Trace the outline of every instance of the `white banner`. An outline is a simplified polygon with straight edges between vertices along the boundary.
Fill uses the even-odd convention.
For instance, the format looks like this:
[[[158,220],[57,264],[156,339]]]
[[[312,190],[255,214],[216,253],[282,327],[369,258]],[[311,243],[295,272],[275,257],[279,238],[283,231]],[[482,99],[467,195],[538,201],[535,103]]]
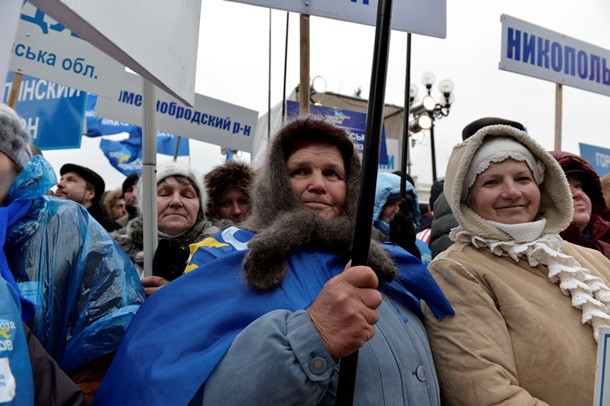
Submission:
[[[123,66],[87,42],[77,36],[46,14],[29,3],[24,3],[22,10],[10,62],[10,69],[17,72],[95,94],[114,98],[119,92],[118,80],[125,70]]]
[[[553,82],[574,87],[596,93],[610,96],[610,72],[608,64],[610,57],[610,51],[606,49],[581,41],[504,14],[501,16],[502,28],[502,40],[500,69],[510,71]]]
[[[33,4],[99,49],[117,61],[145,78],[158,87],[191,106],[194,101],[195,80],[201,6],[201,0],[86,0],[30,0]]]
[[[19,12],[22,4],[21,0],[0,0],[0,10],[3,10],[0,14],[0,99],[3,101],[6,77],[8,72],[10,55],[19,19]]]
[[[195,93],[195,99],[193,108],[184,107],[178,100],[159,90],[157,91],[156,116],[157,130],[241,151],[251,152],[258,118],[258,112]],[[112,100],[98,96],[96,111],[96,116],[108,118],[136,125],[142,126],[142,79],[138,76],[125,71],[121,84],[121,90],[118,98]]]
[[[374,26],[376,25],[378,0],[312,0],[308,1],[296,0],[228,0],[242,3],[316,16]],[[393,2],[392,29],[440,38],[446,38],[446,0],[397,0]]]

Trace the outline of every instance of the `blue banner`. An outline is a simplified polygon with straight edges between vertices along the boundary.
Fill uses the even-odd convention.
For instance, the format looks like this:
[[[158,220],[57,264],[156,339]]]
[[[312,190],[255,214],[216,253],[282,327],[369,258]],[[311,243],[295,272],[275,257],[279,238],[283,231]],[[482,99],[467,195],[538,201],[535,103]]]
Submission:
[[[366,124],[366,114],[364,113],[324,106],[310,105],[310,112],[330,119],[333,124],[343,128],[347,131],[354,142],[359,153],[362,155],[364,148],[364,143]],[[384,125],[382,127],[382,133],[380,147],[379,165],[388,165],[388,159]],[[296,118],[299,114],[300,106],[298,102],[288,100],[287,103],[287,116],[291,119]]]
[[[580,151],[580,156],[588,161],[593,167],[596,172],[600,178],[609,173],[610,173],[610,149],[600,147],[586,144],[582,143],[579,143]]]
[[[34,145],[44,150],[80,148],[85,107],[86,93],[61,85],[24,75],[22,81],[15,110],[22,119],[26,128],[30,132]],[[10,71],[7,77],[7,90],[13,81],[14,73]],[[3,102],[7,102],[9,92],[5,91]]]

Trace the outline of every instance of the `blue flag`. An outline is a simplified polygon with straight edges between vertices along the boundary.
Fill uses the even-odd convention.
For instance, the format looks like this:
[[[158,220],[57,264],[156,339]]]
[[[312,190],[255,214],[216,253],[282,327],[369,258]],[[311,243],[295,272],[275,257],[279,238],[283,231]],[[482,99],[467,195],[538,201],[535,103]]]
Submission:
[[[125,132],[131,134],[127,140],[117,141],[106,141],[103,148],[101,143],[100,145],[105,154],[108,158],[107,150],[111,149],[116,150],[120,149],[119,145],[126,145],[130,152],[132,157],[138,155],[141,159],[142,139],[142,128],[131,124],[105,118],[99,118],[95,115],[95,111],[97,99],[97,95],[89,94],[87,98],[86,116],[87,124],[87,137],[94,137],[117,134]],[[189,143],[187,138],[178,137],[172,134],[161,132],[157,132],[157,152],[161,154],[174,156],[176,143],[179,142],[178,156],[189,156]],[[133,154],[134,149],[139,147],[139,153]],[[111,164],[118,169],[116,165],[111,160]],[[123,170],[119,169],[124,174]]]
[[[120,347],[97,392],[92,405],[136,404],[157,405],[187,405],[205,382],[236,336],[254,320],[275,309],[296,311],[304,308],[315,300],[326,281],[342,272],[348,259],[326,251],[296,250],[286,259],[288,272],[281,286],[263,294],[243,282],[242,264],[247,251],[247,244],[254,233],[231,227],[199,243],[183,275],[147,299],[136,314],[121,342]],[[380,289],[390,292],[416,314],[421,315],[419,299],[423,299],[438,317],[454,313],[437,284],[419,260],[393,244],[385,245],[401,273],[396,281],[384,284]]]
[[[123,140],[117,141],[102,139],[100,143],[100,147],[112,166],[127,176],[133,173],[140,173],[142,170],[142,143],[141,128],[137,127],[130,133],[129,138]]]

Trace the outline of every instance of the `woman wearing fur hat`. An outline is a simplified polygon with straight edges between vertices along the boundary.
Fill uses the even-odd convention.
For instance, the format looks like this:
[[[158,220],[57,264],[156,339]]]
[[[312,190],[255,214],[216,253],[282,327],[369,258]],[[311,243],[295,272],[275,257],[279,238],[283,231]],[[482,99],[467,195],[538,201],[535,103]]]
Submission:
[[[163,286],[182,275],[189,255],[189,245],[202,240],[217,233],[219,229],[206,220],[203,211],[206,201],[206,197],[200,175],[191,168],[180,163],[170,163],[161,165],[157,169],[157,224],[159,240],[158,247],[154,255],[153,276],[143,277],[142,281],[147,297]],[[110,234],[130,257],[138,270],[143,269],[143,220],[140,207],[138,216],[129,222],[126,227]],[[136,202],[141,205],[142,186],[138,183],[137,190],[140,195]]]
[[[574,210],[574,215],[571,223],[566,230],[561,232],[561,237],[568,241],[578,245],[598,250],[608,258],[610,258],[610,209],[606,206],[599,177],[593,168],[584,158],[568,152],[560,151],[552,151],[551,154],[559,163],[567,177],[573,198]]]
[[[221,229],[224,229],[231,225],[238,225],[246,219],[250,212],[250,207],[249,188],[254,178],[254,174],[249,165],[245,163],[234,160],[230,160],[224,164],[216,167],[205,175],[205,184],[208,196],[208,201],[206,213],[207,218]]]
[[[556,160],[525,132],[508,125],[490,125],[481,128],[471,137],[454,147],[447,167],[444,191],[459,224],[450,235],[455,244],[432,260],[429,269],[455,308],[455,315],[438,320],[427,311],[427,327],[439,376],[443,401],[448,405],[533,404],[584,405],[593,403],[598,331],[601,326],[610,326],[610,288],[610,261],[598,252],[565,242],[559,235],[572,221],[572,197],[564,173]]]
[[[308,116],[286,124],[274,138],[263,171],[257,174],[251,194],[253,210],[241,229],[232,227],[200,243],[190,262],[193,270],[157,293],[145,303],[129,337],[124,343],[96,399],[100,404],[133,403],[220,405],[229,404],[317,405],[334,403],[341,358],[360,350],[355,394],[356,404],[439,404],[439,392],[435,371],[422,322],[419,299],[424,299],[440,318],[453,311],[421,262],[393,244],[384,247],[372,242],[368,266],[351,266],[350,261],[359,187],[360,160],[346,131],[322,119]],[[153,332],[149,326],[163,320],[163,333]]]

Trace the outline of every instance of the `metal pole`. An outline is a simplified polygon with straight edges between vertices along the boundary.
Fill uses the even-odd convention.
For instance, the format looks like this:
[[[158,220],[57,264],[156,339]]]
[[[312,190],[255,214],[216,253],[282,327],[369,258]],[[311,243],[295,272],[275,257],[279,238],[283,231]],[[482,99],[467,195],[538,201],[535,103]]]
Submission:
[[[352,254],[352,266],[366,265],[368,260],[378,165],[384,106],[391,27],[392,7],[392,0],[379,0],[378,4],[373,61],[370,89],[365,134],[363,160],[361,174],[361,183]],[[341,360],[336,405],[352,405],[354,392],[358,360],[358,350]]]
[[[410,105],[411,101],[410,94],[411,55],[411,33],[407,33],[406,64],[405,90],[404,113],[403,126],[402,149],[401,166],[400,171],[401,175],[400,196],[401,201],[406,195],[406,188],[405,179],[408,172],[407,165],[409,158],[409,132],[408,125],[409,127]]]
[[[283,92],[281,116],[281,122],[282,126],[285,122],[286,116],[286,94],[287,72],[288,46],[289,26],[289,18],[290,12],[286,12],[286,29],[285,48],[284,69],[283,88]]]
[[[310,112],[310,33],[310,22],[309,20],[310,16],[302,13],[300,16],[300,90],[299,94],[300,106],[300,113],[307,116]]]
[[[437,178],[436,167],[435,148],[434,133],[434,118],[432,118],[432,124],[429,130],[430,132],[431,151],[432,165],[432,174],[433,182],[436,182]]]
[[[267,138],[270,139],[271,129],[271,78],[272,74],[271,70],[272,62],[272,10],[270,7],[269,12],[269,45],[268,78],[268,114],[267,121],[268,127]]]
[[[143,114],[142,166],[142,190],[143,229],[144,267],[143,276],[152,276],[152,270],[154,254],[157,248],[158,242],[157,219],[157,206],[156,193],[157,189],[156,180],[156,152],[157,148],[156,141],[156,88],[152,83],[143,78],[144,109]]]
[[[181,140],[181,136],[176,136],[176,143],[174,152],[173,161],[176,162],[178,157],[180,144]]]

